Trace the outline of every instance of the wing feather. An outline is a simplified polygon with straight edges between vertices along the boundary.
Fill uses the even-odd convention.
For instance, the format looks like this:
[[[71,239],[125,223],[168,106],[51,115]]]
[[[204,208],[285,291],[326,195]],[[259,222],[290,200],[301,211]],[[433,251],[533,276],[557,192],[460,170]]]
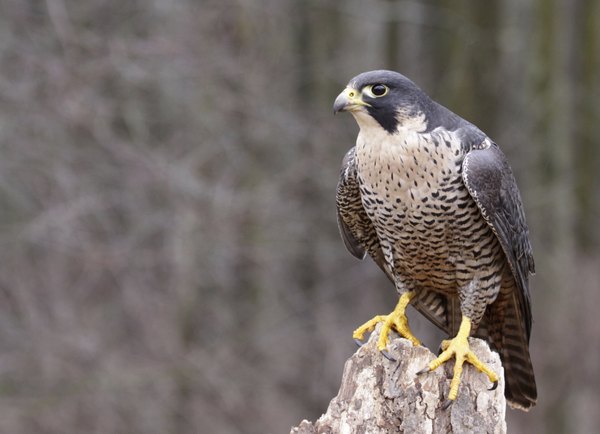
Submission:
[[[529,275],[535,271],[533,256],[521,198],[515,179],[505,156],[496,144],[485,138],[482,144],[469,151],[463,160],[462,175],[466,187],[478,206],[483,217],[498,239],[506,257],[509,270],[506,270],[498,297],[488,308],[483,320],[492,347],[500,353],[506,376],[506,396],[510,406],[526,410],[535,405],[537,397],[535,378],[528,347],[531,331],[532,316],[530,295],[528,283]]]
[[[535,271],[532,249],[529,239],[529,233],[525,218],[521,197],[513,174],[503,153],[496,144],[486,139],[486,145],[472,150],[465,156],[462,167],[462,176],[466,187],[478,206],[482,215],[498,239],[506,256],[509,267],[515,280],[521,311],[521,315],[524,322],[528,341],[531,331],[531,324],[532,320],[530,295],[528,283],[529,275]]]
[[[382,270],[391,278],[385,266],[385,261],[375,229],[362,204],[356,164],[355,149],[354,147],[348,151],[343,160],[336,192],[337,218],[338,226],[341,236],[348,251],[354,256],[362,260],[368,253]]]

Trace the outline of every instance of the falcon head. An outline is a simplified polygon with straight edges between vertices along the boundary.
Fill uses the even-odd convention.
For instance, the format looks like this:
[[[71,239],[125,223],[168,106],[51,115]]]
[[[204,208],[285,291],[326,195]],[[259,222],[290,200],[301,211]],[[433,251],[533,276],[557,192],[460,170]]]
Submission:
[[[396,72],[385,70],[378,70],[363,73],[353,78],[336,99],[333,107],[334,113],[341,111],[348,111],[354,116],[360,128],[381,128],[390,134],[395,134],[401,128],[423,132],[431,129],[431,116],[435,110],[435,103],[415,84],[403,75]]]

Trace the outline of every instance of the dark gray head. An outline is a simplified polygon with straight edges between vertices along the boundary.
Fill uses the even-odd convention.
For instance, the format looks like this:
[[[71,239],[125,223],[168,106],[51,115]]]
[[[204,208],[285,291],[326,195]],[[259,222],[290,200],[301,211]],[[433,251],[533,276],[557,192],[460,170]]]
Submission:
[[[440,125],[451,126],[458,121],[451,118],[458,117],[433,101],[414,83],[403,75],[393,71],[383,70],[364,72],[353,78],[345,89],[336,99],[334,105],[334,113],[341,111],[348,111],[352,113],[361,127],[361,128],[373,118],[387,133],[394,134],[401,127],[411,128],[420,131],[428,131]]]

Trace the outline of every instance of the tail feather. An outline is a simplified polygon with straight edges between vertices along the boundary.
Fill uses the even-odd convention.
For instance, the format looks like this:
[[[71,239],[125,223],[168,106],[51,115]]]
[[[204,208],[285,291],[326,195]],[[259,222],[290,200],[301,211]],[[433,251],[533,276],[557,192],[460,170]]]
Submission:
[[[501,353],[506,373],[506,395],[507,399],[512,406],[524,409],[528,409],[537,403],[537,394],[535,378],[532,364],[529,352],[529,346],[525,331],[524,325],[518,314],[520,310],[515,308],[516,302],[514,295],[505,310],[505,321],[503,329],[503,339]]]
[[[505,395],[510,406],[516,408],[527,410],[534,406],[537,400],[537,393],[534,373],[529,351],[529,338],[524,320],[521,316],[521,310],[518,294],[513,288],[508,288],[503,285],[503,289],[497,300],[489,307],[488,327],[489,338],[493,348],[499,352],[505,372]]]

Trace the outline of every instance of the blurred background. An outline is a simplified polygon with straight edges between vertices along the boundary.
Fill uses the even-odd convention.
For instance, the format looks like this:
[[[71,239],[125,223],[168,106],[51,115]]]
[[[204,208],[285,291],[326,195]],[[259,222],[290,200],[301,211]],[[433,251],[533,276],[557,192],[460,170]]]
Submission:
[[[415,80],[430,96],[486,131],[506,152],[522,190],[539,272],[532,281],[534,321],[531,348],[538,381],[539,403],[529,414],[508,410],[508,428],[511,433],[593,433],[600,428],[600,283],[600,2],[593,0],[478,1],[310,0],[0,0],[0,433],[285,433],[304,418],[316,420],[337,392],[344,362],[355,350],[351,331],[375,314],[390,312],[397,298],[391,285],[371,261],[358,262],[346,251],[337,231],[334,199],[340,161],[356,138],[357,127],[350,115],[332,116],[332,102],[351,77],[368,69],[393,68]],[[441,337],[427,321],[413,314],[414,331],[435,351]]]

